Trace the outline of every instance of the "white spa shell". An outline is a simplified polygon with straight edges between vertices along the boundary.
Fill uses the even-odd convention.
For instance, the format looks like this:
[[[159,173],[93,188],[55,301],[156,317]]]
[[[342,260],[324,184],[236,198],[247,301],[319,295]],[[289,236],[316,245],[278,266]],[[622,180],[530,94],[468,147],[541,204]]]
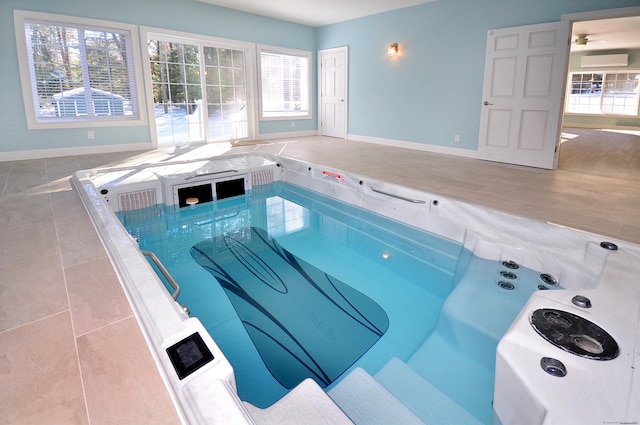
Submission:
[[[492,260],[513,260],[526,267],[547,272],[561,281],[565,290],[535,292],[501,341],[497,349],[494,406],[498,421],[505,425],[544,424],[605,424],[640,423],[640,336],[640,246],[544,222],[527,219],[331,168],[273,155],[256,154],[239,156],[222,156],[203,161],[187,161],[118,169],[80,171],[73,177],[73,181],[117,272],[183,421],[190,424],[221,424],[352,423],[349,419],[313,381],[306,381],[269,409],[259,409],[238,400],[232,367],[199,321],[189,317],[168,293],[114,214],[120,207],[120,195],[154,189],[155,203],[175,204],[175,186],[245,176],[246,190],[251,189],[254,179],[290,182],[460,242],[477,256]],[[619,345],[620,353],[614,360],[598,361],[578,357],[555,347],[539,336],[529,323],[530,316],[537,308],[557,308],[586,318],[610,333]],[[181,381],[177,377],[165,351],[169,346],[198,331],[216,359]],[[541,357],[554,357],[564,363],[568,374],[562,378],[548,375],[540,366]],[[570,300],[577,294],[590,298],[593,307],[587,309],[574,306]],[[603,240],[614,242],[620,248],[613,252],[599,246]],[[99,192],[108,189],[106,196]]]

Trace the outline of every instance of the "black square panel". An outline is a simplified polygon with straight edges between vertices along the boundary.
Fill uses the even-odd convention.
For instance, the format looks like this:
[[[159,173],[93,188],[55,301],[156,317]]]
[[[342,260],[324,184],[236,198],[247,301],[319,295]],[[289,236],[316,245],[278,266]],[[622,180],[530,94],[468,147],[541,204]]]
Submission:
[[[214,359],[213,355],[204,342],[201,336],[196,332],[166,349],[168,355],[180,380],[186,377]]]
[[[224,181],[219,181],[215,183],[216,195],[216,200],[221,200],[236,196],[245,195],[244,178],[237,179]]]

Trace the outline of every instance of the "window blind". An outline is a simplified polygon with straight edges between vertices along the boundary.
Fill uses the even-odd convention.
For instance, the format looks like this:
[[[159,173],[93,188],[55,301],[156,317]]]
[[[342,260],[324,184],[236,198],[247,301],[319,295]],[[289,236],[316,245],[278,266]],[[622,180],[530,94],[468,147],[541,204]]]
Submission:
[[[74,25],[57,22],[25,21],[25,28],[32,89],[36,118],[40,122],[63,121],[78,121],[115,118],[120,119],[139,119],[139,110],[131,54],[131,40],[129,31]]]
[[[265,51],[261,51],[260,55],[261,71],[261,104],[263,117],[279,117],[304,116],[309,114],[309,89],[308,78],[310,57]]]

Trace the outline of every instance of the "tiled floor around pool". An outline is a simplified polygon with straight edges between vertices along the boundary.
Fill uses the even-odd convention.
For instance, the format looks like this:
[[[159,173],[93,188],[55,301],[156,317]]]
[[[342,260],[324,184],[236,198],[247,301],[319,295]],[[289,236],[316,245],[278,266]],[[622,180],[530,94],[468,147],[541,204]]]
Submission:
[[[640,244],[640,186],[636,180],[586,174],[562,169],[549,171],[372,144],[319,137],[307,137],[231,148],[227,145],[181,146],[146,152],[103,154],[6,162],[0,162],[0,353],[0,423],[61,424],[84,424],[179,423],[178,418],[116,275],[77,195],[70,186],[69,175],[78,170],[127,163],[144,163],[172,158],[181,159],[255,151],[275,153],[379,178],[396,183],[537,219],[544,220]]]

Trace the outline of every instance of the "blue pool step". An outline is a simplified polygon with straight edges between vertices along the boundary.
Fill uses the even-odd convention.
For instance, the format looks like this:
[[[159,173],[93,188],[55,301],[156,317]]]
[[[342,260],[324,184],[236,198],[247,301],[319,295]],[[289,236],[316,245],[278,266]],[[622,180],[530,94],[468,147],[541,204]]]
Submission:
[[[463,406],[476,417],[484,423],[489,424],[493,423],[493,411],[492,406],[494,382],[494,371],[493,367],[466,353],[461,352],[459,348],[453,345],[448,337],[436,331],[407,361],[408,366],[418,374],[443,392],[457,403]]]
[[[483,425],[478,419],[421,376],[399,358],[393,358],[378,372],[373,376],[360,368],[356,368],[327,393],[356,425],[379,424],[394,424]]]
[[[538,288],[539,279],[535,271],[521,267],[516,270],[510,270],[500,265],[500,262],[474,257],[469,263],[466,273],[444,302],[439,325],[441,333],[451,336],[460,350],[475,355],[481,351],[489,356],[488,363],[493,363],[497,344],[529,298]],[[505,278],[500,275],[500,271],[513,272],[514,279]],[[499,281],[513,288],[508,290],[501,287]]]

